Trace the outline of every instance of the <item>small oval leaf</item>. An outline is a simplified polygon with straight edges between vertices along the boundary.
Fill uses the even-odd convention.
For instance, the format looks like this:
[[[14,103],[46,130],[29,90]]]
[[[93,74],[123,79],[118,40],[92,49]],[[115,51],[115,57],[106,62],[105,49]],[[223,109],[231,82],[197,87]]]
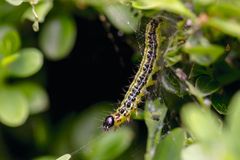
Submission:
[[[215,62],[224,52],[224,48],[220,46],[216,45],[212,45],[208,44],[210,45],[195,45],[193,46],[189,45],[185,45],[185,47],[183,48],[185,52],[189,54],[191,59],[192,60],[196,62],[201,65],[206,66],[207,66]]]
[[[7,2],[13,5],[17,6],[21,4],[24,0],[6,0]]]
[[[32,75],[39,71],[43,64],[43,58],[42,53],[38,50],[34,48],[27,48],[19,51],[19,53],[16,53],[18,56],[14,62],[10,64],[9,64],[8,68],[10,75],[16,76],[19,77],[27,77]]]
[[[128,128],[121,128],[116,132],[110,132],[104,135],[100,138],[95,141],[94,142],[91,149],[92,151],[92,152],[89,156],[88,154],[89,159],[94,159],[98,156],[98,160],[115,159],[129,147],[133,139],[134,135],[132,130]]]
[[[27,102],[26,98],[22,95],[22,93],[17,90],[13,89],[8,87],[9,88],[1,88],[0,93],[0,121],[6,125],[13,127],[16,127],[22,125],[26,120],[28,116],[29,111]]]
[[[69,17],[65,16],[60,16],[52,19],[45,24],[40,34],[40,46],[44,52],[47,57],[48,58],[52,60],[58,60],[62,59],[68,55],[72,49],[74,45],[76,37],[76,26],[74,20]]]
[[[113,106],[105,103],[95,105],[78,116],[80,118],[74,120],[73,127],[72,125],[72,130],[70,134],[71,139],[70,142],[72,146],[84,148],[85,149],[79,149],[78,155],[83,157],[83,159],[96,159],[100,160],[111,159],[115,159],[127,149],[130,145],[133,139],[134,134],[131,128],[127,127],[122,127],[115,131],[104,132],[100,128],[103,122],[102,121],[106,115],[101,116],[98,114],[111,110]],[[69,121],[65,129],[64,128],[64,133],[66,132],[67,128],[69,128]],[[66,143],[70,141],[66,138],[63,145],[66,146]],[[62,140],[67,136],[64,134]],[[101,121],[95,119],[97,118],[102,119]]]
[[[120,30],[126,33],[129,33],[136,32],[140,20],[140,16],[133,16],[133,15],[130,8],[125,5],[120,4],[116,3],[117,4],[106,5],[104,8],[104,12],[113,25]]]
[[[201,140],[205,142],[210,143],[211,141],[212,140],[220,136],[221,134],[220,123],[219,125],[218,120],[216,116],[208,109],[200,108],[194,104],[186,104],[183,108],[181,113],[181,117],[183,121],[183,122],[186,126],[197,139],[201,141]]]

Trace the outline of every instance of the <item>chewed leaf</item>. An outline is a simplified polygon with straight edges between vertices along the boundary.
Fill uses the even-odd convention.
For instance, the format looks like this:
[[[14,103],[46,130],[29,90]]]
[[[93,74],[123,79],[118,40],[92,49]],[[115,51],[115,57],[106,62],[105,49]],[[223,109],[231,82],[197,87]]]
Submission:
[[[155,149],[157,144],[158,144],[160,137],[163,125],[164,125],[164,119],[166,115],[167,111],[167,108],[165,104],[164,103],[160,103],[159,99],[157,99],[153,101],[147,101],[146,105],[145,106],[144,117],[146,125],[148,129],[147,149],[145,156],[146,159],[152,159],[154,155],[152,153]],[[153,138],[154,137],[156,138]]]

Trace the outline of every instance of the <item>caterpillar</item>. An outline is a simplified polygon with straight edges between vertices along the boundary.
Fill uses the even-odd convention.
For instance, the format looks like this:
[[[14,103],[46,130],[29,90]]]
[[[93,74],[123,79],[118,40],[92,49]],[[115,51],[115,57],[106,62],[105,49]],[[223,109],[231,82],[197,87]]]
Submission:
[[[152,76],[158,69],[157,65],[157,61],[160,57],[161,56],[160,49],[159,44],[160,46],[160,37],[161,39],[160,26],[161,18],[157,17],[152,19],[147,23],[145,31],[145,46],[144,50],[143,57],[138,70],[124,97],[124,98],[115,112],[106,117],[103,123],[103,129],[106,131],[113,127],[118,127],[125,122],[130,120],[130,118],[131,114],[135,113],[137,109],[137,105],[141,102],[142,97],[145,95],[146,89],[149,86],[153,84]]]

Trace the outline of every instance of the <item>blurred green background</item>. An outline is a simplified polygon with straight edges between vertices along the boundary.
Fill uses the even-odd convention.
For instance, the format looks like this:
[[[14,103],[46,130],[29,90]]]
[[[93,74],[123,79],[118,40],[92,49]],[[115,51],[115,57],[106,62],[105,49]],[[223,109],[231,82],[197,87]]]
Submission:
[[[240,132],[240,94],[239,90],[240,86],[240,41],[240,0],[112,0],[2,0],[0,6],[0,159],[6,160],[10,159],[23,160],[31,159],[40,160],[51,160],[62,156],[59,160],[75,159],[92,160],[118,160],[122,159],[141,160],[237,160],[240,156],[240,142],[238,136]],[[114,131],[104,132],[101,127],[103,119],[116,108],[117,101],[123,98],[123,87],[129,85],[132,76],[136,73],[137,65],[141,59],[141,52],[144,46],[144,18],[152,18],[158,15],[173,19],[174,23],[167,23],[161,31],[168,32],[172,27],[176,32],[168,37],[161,37],[171,45],[165,47],[164,65],[158,77],[159,84],[148,92],[156,94],[155,98],[150,98],[140,106],[142,112],[127,124]]]

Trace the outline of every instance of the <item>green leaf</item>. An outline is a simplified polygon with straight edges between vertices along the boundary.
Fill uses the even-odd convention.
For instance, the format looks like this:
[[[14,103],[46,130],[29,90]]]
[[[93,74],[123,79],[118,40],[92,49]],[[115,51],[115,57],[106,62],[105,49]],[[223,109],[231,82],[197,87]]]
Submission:
[[[166,115],[167,111],[167,108],[165,104],[164,103],[160,103],[159,99],[157,99],[153,101],[147,101],[145,105],[144,116],[145,121],[148,131],[147,147],[145,155],[145,158],[146,160],[154,158],[152,153],[154,152],[157,145],[159,143],[161,134],[162,128],[164,124],[164,119]]]
[[[212,105],[216,111],[220,114],[226,115],[228,112],[228,105],[227,107],[228,103],[228,97],[227,99],[226,95],[215,94],[211,97]]]
[[[110,1],[106,0],[108,1],[104,0],[82,0],[80,1],[81,5],[86,6],[84,5],[89,6],[93,6],[97,8],[97,9],[103,7],[105,5],[109,4]],[[78,3],[78,1],[74,1],[77,3]],[[112,1],[110,2],[114,2],[116,1]]]
[[[60,16],[54,18],[47,22],[46,23],[42,30],[40,34],[40,46],[44,52],[47,57],[48,58],[52,60],[58,60],[62,59],[68,55],[72,49],[74,45],[76,38],[76,26],[74,20],[69,17],[65,16]]]
[[[72,128],[72,133],[70,133],[71,141],[71,147],[73,144],[74,148],[81,146],[85,146],[83,150],[79,150],[79,155],[85,159],[96,159],[100,160],[105,159],[114,159],[124,152],[129,147],[132,142],[134,135],[134,133],[131,128],[126,127],[122,127],[114,131],[104,132],[100,128],[106,115],[99,116],[99,113],[103,113],[112,110],[113,106],[105,103],[101,104],[95,105],[78,115],[79,118],[76,120],[75,118]],[[65,140],[64,147],[70,138],[66,139],[66,133],[61,139],[65,138],[66,142]],[[65,128],[63,132],[67,132],[65,131],[70,129]],[[69,126],[69,121],[66,125]]]
[[[220,46],[216,45],[204,45],[206,46],[198,45],[193,46],[189,45],[185,45],[185,48],[184,46],[183,50],[190,55],[191,60],[195,61],[196,62],[201,65],[206,66],[207,66],[215,62],[224,52],[224,48]]]
[[[169,52],[165,55],[164,56],[166,57],[164,57],[166,60],[167,65],[165,66],[170,67],[176,64],[182,60],[182,55],[178,54],[180,55],[170,55],[175,52],[175,53],[179,53],[176,49],[175,51],[171,51]]]
[[[190,10],[185,7],[181,1],[177,0],[135,0],[137,1],[133,1],[132,4],[133,7],[139,9],[151,9],[164,10],[169,11],[174,13],[183,15],[191,18],[195,18],[195,16]]]
[[[215,2],[215,0],[194,0],[194,3],[202,5],[208,5]]]
[[[33,7],[35,7],[35,10],[38,17],[38,22],[44,22],[46,16],[52,8],[53,6],[53,2],[50,0],[44,0],[46,1],[42,1]],[[24,13],[22,17],[23,19],[27,19],[34,22],[36,21],[35,17],[32,10],[32,9],[31,5]]]
[[[167,112],[167,108],[165,104],[164,103],[160,103],[159,99],[157,99],[153,101],[147,101],[145,105],[144,116],[145,122],[148,128],[149,134],[154,133],[155,133],[156,129],[163,125],[163,121]],[[157,120],[153,118],[157,116],[161,118]]]
[[[119,128],[115,133],[114,131],[106,133],[100,138],[93,142],[93,143],[91,146],[92,153],[87,156],[89,157],[88,159],[96,160],[97,159],[98,160],[115,159],[129,147],[133,139],[134,135],[133,131],[131,129],[122,127],[123,128]]]
[[[224,141],[225,140],[224,137],[221,137],[217,139],[214,139],[212,143],[208,145],[206,145],[200,142],[201,143],[196,143],[185,148],[182,152],[182,159],[180,160],[238,160],[238,158],[233,155],[231,150],[230,149],[226,144]]]
[[[240,38],[240,23],[236,21],[236,20],[216,17],[213,17],[209,18],[205,25],[207,25],[214,28],[215,29],[222,31],[224,33],[234,37]]]
[[[32,159],[34,160],[56,160],[56,158],[52,156],[42,156],[40,157]]]
[[[195,83],[195,87],[200,91],[201,91],[204,96],[207,96],[219,90],[220,87],[218,82],[211,77],[206,75],[201,75],[203,76],[198,77]]]
[[[72,157],[71,156],[70,154],[66,154],[56,159],[57,160],[68,160]]]
[[[11,54],[13,55],[9,55],[1,59],[0,63],[1,67],[4,67],[2,68],[6,67],[15,61],[16,61],[16,59],[20,56],[17,54]]]
[[[22,125],[26,120],[28,116],[29,112],[27,101],[23,94],[17,90],[8,87],[6,88],[1,88],[0,91],[0,121],[6,125],[13,127],[16,127]]]
[[[23,0],[6,0],[7,2],[13,5],[17,6],[21,4],[21,3],[25,1]]]
[[[208,13],[211,17],[215,16],[216,17],[227,18],[231,18],[231,19],[235,18],[239,19],[240,15],[240,11],[239,9],[240,5],[232,4],[234,3],[224,2],[220,2],[222,3],[218,3],[210,6],[208,10]],[[219,12],[220,11],[222,12]]]
[[[56,158],[52,156],[40,156],[42,157],[34,158],[34,160],[56,160]]]
[[[27,48],[21,50],[17,53],[16,53],[18,56],[14,62],[8,65],[8,70],[10,74],[11,75],[19,77],[26,77],[30,76],[34,74],[40,70],[43,64],[43,58],[42,53],[38,50],[34,48]]]
[[[223,61],[219,63],[218,62],[215,66],[214,64],[214,69],[216,70],[215,75],[216,75],[215,77],[220,84],[222,85],[220,86],[225,86],[229,85],[234,82],[238,81],[240,78],[240,72],[239,68],[235,67],[233,67],[228,64],[224,61]]]
[[[126,33],[130,33],[138,31],[137,30],[137,29],[140,19],[140,17],[135,17],[131,11],[130,8],[125,5],[119,4],[120,3],[116,3],[109,5],[105,5],[105,6],[103,9],[103,10],[105,14],[108,18],[111,23],[117,28],[122,31]]]
[[[19,49],[21,44],[19,43],[21,43],[19,35],[17,31],[13,27],[7,26],[0,26],[0,55],[3,54],[3,55],[7,55],[11,54],[15,52]]]
[[[48,96],[45,90],[39,85],[35,83],[29,82],[23,82],[25,83],[18,84],[13,87],[15,87],[19,90],[21,90],[26,97],[27,99],[30,111],[30,114],[36,114],[44,111],[48,108],[49,102]]]
[[[200,91],[195,87],[188,81],[186,81],[186,84],[188,88],[188,93],[189,91],[190,95],[194,95],[199,101],[204,101],[203,98],[204,97],[201,91]]]
[[[209,143],[214,139],[219,136],[220,136],[221,131],[218,122],[217,117],[213,114],[211,113],[209,109],[203,108],[198,108],[200,107],[193,104],[186,104],[182,110],[181,115],[183,122],[193,135],[195,137],[199,140],[204,142]]]
[[[236,150],[240,150],[240,141],[239,137],[240,131],[240,127],[239,123],[240,119],[240,91],[238,91],[233,97],[230,103],[229,108],[229,114],[227,118],[227,121],[229,125],[229,133],[230,131],[229,139],[231,140],[232,144],[234,144],[236,148]],[[238,154],[240,157],[239,151]]]
[[[162,74],[161,78],[161,82],[163,86],[167,91],[176,95],[180,97],[182,97],[185,91],[185,89],[181,84],[180,80],[176,78],[176,76],[171,72],[163,71]]]
[[[104,116],[103,114],[100,118],[99,115],[99,113],[103,113],[107,111],[111,111],[111,110],[113,106],[109,104],[105,103],[101,104],[99,104],[92,106],[91,106],[80,114],[78,116],[75,120],[73,124],[73,127],[71,137],[71,142],[75,148],[76,147],[77,147],[85,145],[87,143],[92,140],[92,138],[102,133],[102,130],[98,127],[102,125],[103,122]],[[84,150],[82,150],[81,149],[80,154],[86,155],[91,154],[88,149]],[[96,117],[100,119],[102,119],[102,121],[98,120],[97,120],[94,118],[88,118],[91,117]]]
[[[182,129],[178,128],[176,129],[175,129],[168,135],[162,140],[160,142],[157,146],[153,160],[177,160],[181,159],[181,151],[183,147],[185,139],[184,135],[184,131]]]
[[[191,69],[190,76],[189,74],[189,79],[197,78],[198,77],[202,75],[211,75],[210,69],[209,71],[207,68],[200,65],[194,64]]]
[[[197,143],[198,144],[193,144],[185,148],[184,149],[182,152],[182,159],[180,160],[194,160],[192,159],[197,160],[212,160],[213,158],[214,157],[208,155],[212,153],[207,152],[207,150],[201,145]]]

